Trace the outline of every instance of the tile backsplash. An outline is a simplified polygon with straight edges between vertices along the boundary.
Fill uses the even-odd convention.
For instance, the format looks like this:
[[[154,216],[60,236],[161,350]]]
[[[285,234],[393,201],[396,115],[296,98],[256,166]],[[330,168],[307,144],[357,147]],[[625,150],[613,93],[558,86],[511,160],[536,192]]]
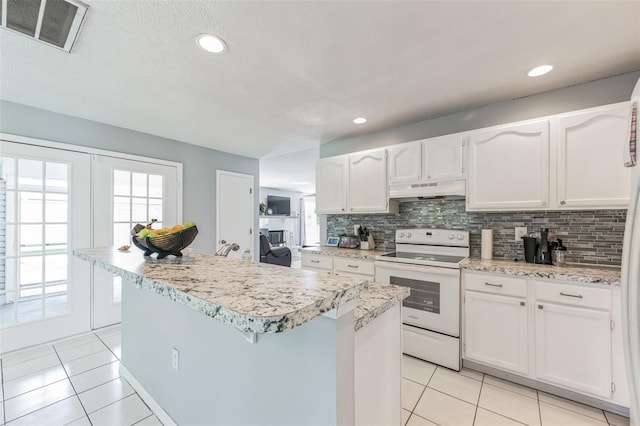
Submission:
[[[378,247],[383,250],[393,250],[395,246],[395,230],[403,228],[450,228],[470,231],[471,256],[480,257],[481,229],[493,229],[494,250],[492,257],[502,259],[524,259],[523,243],[514,241],[514,226],[526,226],[529,234],[544,228],[549,228],[550,241],[560,237],[567,248],[567,263],[611,265],[617,266],[621,265],[624,228],[627,210],[555,211],[551,212],[533,211],[507,212],[465,212],[465,200],[428,200],[400,203],[400,214],[352,215],[328,215],[327,220],[328,235],[352,234],[354,224],[365,226],[372,232]]]

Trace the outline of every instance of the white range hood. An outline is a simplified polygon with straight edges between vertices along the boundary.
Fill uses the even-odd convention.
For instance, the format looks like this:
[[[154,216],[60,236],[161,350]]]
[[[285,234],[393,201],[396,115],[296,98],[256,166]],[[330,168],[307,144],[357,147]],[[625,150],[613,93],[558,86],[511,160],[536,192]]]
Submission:
[[[401,185],[391,185],[389,195],[391,199],[400,199],[400,201],[410,201],[420,199],[438,198],[457,199],[465,198],[466,194],[466,185],[465,180],[452,180],[448,181],[444,181],[425,183],[420,183]]]

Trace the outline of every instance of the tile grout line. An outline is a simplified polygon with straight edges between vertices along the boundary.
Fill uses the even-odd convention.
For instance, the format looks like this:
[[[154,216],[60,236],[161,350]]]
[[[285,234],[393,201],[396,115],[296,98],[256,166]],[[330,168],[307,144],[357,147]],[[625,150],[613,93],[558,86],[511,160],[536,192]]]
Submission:
[[[540,426],[542,426],[542,422],[541,407],[540,399],[538,390],[536,390],[536,397],[538,405],[539,421]]]
[[[483,373],[482,379],[480,387],[480,391],[479,391],[475,408],[473,422],[472,420],[472,425],[475,425],[477,414],[479,406],[479,402],[484,384],[484,380],[485,374]]]
[[[438,368],[441,368],[438,366],[436,366],[429,378],[426,385],[425,384],[423,390],[421,393],[419,397],[411,410],[411,413],[407,421],[407,424],[413,414],[415,409],[420,401],[426,390],[429,384]],[[417,413],[416,416],[421,417]],[[426,419],[430,421],[432,420]]]
[[[70,378],[69,374],[64,366],[64,365],[54,345],[52,345],[53,349],[61,364],[69,382],[74,392],[76,398],[78,398],[78,399],[88,421],[89,421],[90,425],[94,425],[93,424],[89,418],[88,414],[78,395],[78,394]]]

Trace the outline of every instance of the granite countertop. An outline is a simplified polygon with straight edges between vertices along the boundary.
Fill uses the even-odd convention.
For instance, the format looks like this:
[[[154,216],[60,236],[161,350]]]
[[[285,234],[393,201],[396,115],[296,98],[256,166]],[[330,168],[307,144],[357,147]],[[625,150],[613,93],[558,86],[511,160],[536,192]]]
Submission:
[[[300,250],[303,252],[322,255],[361,259],[369,259],[373,260],[375,257],[389,252],[390,251],[372,250],[351,249],[328,246],[322,246],[318,247],[306,247]]]
[[[404,287],[386,284],[371,282],[368,286],[360,295],[354,316],[355,321],[354,328],[356,332],[389,309],[409,296],[411,290],[407,287]]]
[[[488,260],[483,260],[475,258],[470,258],[461,263],[461,269],[474,271],[498,273],[527,277],[551,279],[587,283],[595,283],[607,285],[621,285],[621,269],[614,267],[605,267],[572,265],[560,267],[551,265],[544,265],[498,259]]]
[[[214,318],[245,332],[256,333],[276,333],[291,329],[307,322],[318,316],[352,300],[356,300],[367,284],[366,280],[335,276],[262,263],[242,261],[219,256],[191,253],[179,258],[172,257],[159,260],[150,257],[146,258],[139,251],[119,252],[115,248],[74,249],[74,255],[134,283],[140,288],[146,289]]]

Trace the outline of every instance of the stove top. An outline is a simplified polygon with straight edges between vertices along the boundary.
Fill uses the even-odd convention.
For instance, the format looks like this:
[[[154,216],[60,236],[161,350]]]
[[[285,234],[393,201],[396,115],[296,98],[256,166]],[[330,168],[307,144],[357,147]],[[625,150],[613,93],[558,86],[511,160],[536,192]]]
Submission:
[[[465,231],[429,228],[430,229],[404,229],[396,231],[396,252],[389,253],[375,257],[377,261],[452,268],[459,268],[460,263],[468,257],[470,252],[469,243],[469,232]]]

